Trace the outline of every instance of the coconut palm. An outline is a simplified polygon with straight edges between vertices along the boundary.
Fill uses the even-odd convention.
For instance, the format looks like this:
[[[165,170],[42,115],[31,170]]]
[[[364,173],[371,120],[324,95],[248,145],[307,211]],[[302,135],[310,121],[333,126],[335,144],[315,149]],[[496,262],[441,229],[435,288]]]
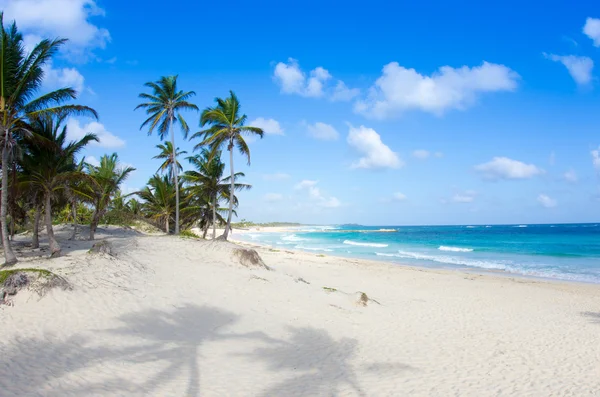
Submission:
[[[216,239],[216,232],[217,214],[219,202],[222,198],[229,202],[230,192],[230,176],[223,178],[225,164],[220,160],[221,151],[217,152],[213,157],[208,149],[203,149],[202,153],[188,158],[188,160],[195,170],[186,171],[184,177],[184,181],[189,184],[188,195],[196,197],[206,197],[210,208],[212,212],[212,222],[206,222],[203,237],[205,237],[210,223],[213,225],[213,239]],[[251,185],[239,183],[235,183],[234,188],[237,191],[250,189]],[[245,176],[243,172],[238,172],[233,176],[236,181]],[[237,197],[233,196],[234,207],[238,205]]]
[[[167,175],[161,176],[155,174],[150,179],[146,187],[136,194],[143,200],[142,206],[147,216],[155,222],[164,224],[165,233],[170,233],[170,220],[176,208],[176,201],[175,197],[177,189],[176,190],[173,182]]]
[[[15,23],[7,27],[4,26],[3,13],[0,12],[0,143],[2,147],[2,193],[0,203],[0,221],[2,225],[2,239],[6,265],[15,264],[17,260],[9,244],[7,222],[9,171],[11,166],[10,157],[11,152],[15,150],[19,137],[28,133],[29,129],[27,122],[29,118],[45,114],[79,114],[90,115],[97,118],[96,112],[92,108],[75,105],[63,105],[66,101],[76,99],[76,91],[71,88],[63,88],[47,93],[35,98],[41,87],[44,76],[43,66],[47,64],[66,40],[59,39],[51,40],[41,40],[28,55],[24,48],[23,36],[18,30]]]
[[[127,178],[131,172],[135,171],[135,168],[127,166],[125,167],[120,166],[117,152],[110,155],[105,155],[101,157],[99,166],[95,166],[90,164],[86,164],[88,175],[93,179],[88,188],[94,210],[90,226],[90,240],[94,240],[96,229],[101,219],[107,211],[112,198],[119,191],[119,187]]]
[[[230,195],[233,197],[235,189],[235,178],[233,156],[233,151],[236,146],[239,152],[247,158],[248,166],[250,163],[250,150],[242,135],[258,135],[261,139],[263,136],[263,130],[257,127],[246,126],[247,116],[240,113],[240,104],[235,94],[230,90],[230,95],[227,99],[216,98],[216,106],[207,108],[201,113],[200,127],[211,126],[207,129],[196,133],[191,138],[203,138],[202,142],[195,146],[194,150],[200,149],[208,146],[211,152],[213,158],[221,148],[226,147],[229,152],[230,178]],[[233,212],[234,200],[229,200],[229,210],[226,227],[222,238],[226,240],[230,231]]]
[[[55,118],[48,114],[34,118],[30,124],[32,134],[26,138],[24,144],[25,148],[23,157],[21,161],[23,172],[21,183],[40,192],[43,198],[45,213],[45,222],[49,243],[51,257],[60,256],[61,248],[55,238],[52,223],[52,202],[57,199],[57,195],[67,189],[72,190],[77,186],[70,186],[75,179],[82,179],[86,176],[78,170],[78,165],[75,159],[76,154],[92,141],[98,141],[98,137],[94,134],[87,134],[77,141],[67,142],[67,127],[63,125],[65,119],[64,115]]]
[[[178,76],[162,77],[156,82],[149,82],[144,85],[152,89],[152,94],[142,93],[138,97],[149,101],[139,105],[134,109],[143,108],[149,116],[142,124],[140,130],[147,126],[149,135],[156,129],[162,141],[169,132],[171,141],[171,147],[173,154],[173,164],[177,163],[177,155],[173,128],[173,124],[179,123],[186,139],[189,131],[189,126],[181,114],[181,110],[198,110],[198,107],[187,100],[196,94],[192,91],[185,92],[178,90],[177,83]],[[174,184],[176,191],[176,201],[175,234],[179,234],[179,195],[178,168],[173,166]]]
[[[172,177],[175,182],[175,171],[173,165],[176,164],[177,166],[178,172],[182,171],[183,169],[181,165],[177,159],[180,155],[187,154],[187,151],[180,151],[178,147],[174,150],[171,142],[168,141],[163,144],[155,145],[161,151],[158,155],[153,157],[153,159],[159,159],[164,160],[157,171],[158,172],[165,172]]]

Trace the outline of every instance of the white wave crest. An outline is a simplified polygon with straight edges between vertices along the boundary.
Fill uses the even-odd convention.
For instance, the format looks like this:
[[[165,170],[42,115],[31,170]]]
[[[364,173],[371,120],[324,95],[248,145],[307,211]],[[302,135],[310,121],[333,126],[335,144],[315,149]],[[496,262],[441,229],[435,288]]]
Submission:
[[[368,243],[356,242],[348,240],[344,240],[343,244],[357,246],[372,247],[376,247],[381,248],[388,247],[388,244],[374,243]]]
[[[281,240],[286,241],[298,242],[301,241],[306,241],[307,239],[299,237],[294,234],[290,234],[292,235],[288,235],[281,237]]]
[[[441,246],[437,249],[441,251],[461,252],[471,252],[474,250],[470,248],[466,248],[447,246]]]
[[[519,226],[515,226],[513,227],[522,228],[526,228],[529,226],[527,225],[517,225]]]
[[[300,245],[296,245],[298,246],[295,246],[295,249],[307,250],[312,251],[320,251],[329,252],[333,252],[333,249],[314,247],[309,247]]]
[[[398,230],[396,229],[382,229],[384,228],[377,230],[380,232],[395,232]]]

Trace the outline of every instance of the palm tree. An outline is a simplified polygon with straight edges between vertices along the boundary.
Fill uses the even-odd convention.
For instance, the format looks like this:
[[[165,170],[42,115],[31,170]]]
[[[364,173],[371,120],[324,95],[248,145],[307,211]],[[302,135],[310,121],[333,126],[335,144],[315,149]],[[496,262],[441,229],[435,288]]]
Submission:
[[[146,187],[136,194],[144,201],[142,206],[147,216],[154,221],[158,223],[164,222],[165,233],[170,233],[170,220],[176,208],[176,198],[175,200],[176,190],[173,181],[166,175],[162,177],[156,174],[150,178]]]
[[[186,171],[183,180],[189,184],[188,194],[197,197],[202,196],[206,197],[212,211],[213,239],[216,238],[217,211],[220,199],[224,199],[229,202],[230,192],[230,184],[231,176],[223,178],[225,164],[220,160],[221,151],[217,152],[213,157],[207,149],[203,149],[202,153],[188,158],[188,160],[196,170]],[[234,190],[246,190],[251,188],[251,185],[239,183],[235,183]],[[235,181],[245,176],[243,172],[239,172],[234,175]],[[210,222],[206,222],[203,238],[205,238]],[[237,197],[233,196],[234,206],[238,205]]]
[[[90,164],[86,164],[88,175],[92,178],[92,182],[89,187],[89,195],[93,198],[91,200],[94,210],[90,226],[90,240],[94,240],[95,232],[100,221],[106,212],[113,196],[119,191],[119,186],[124,182],[131,172],[136,170],[132,167],[120,167],[117,152],[111,155],[105,155],[101,157],[99,166],[95,166]]]
[[[35,98],[41,87],[44,76],[43,66],[47,64],[66,40],[60,39],[40,41],[28,55],[24,49],[23,36],[18,30],[15,23],[5,28],[3,20],[3,13],[0,12],[0,143],[2,147],[2,193],[0,203],[0,221],[2,225],[2,239],[6,265],[16,264],[17,260],[8,240],[7,213],[8,207],[8,191],[10,160],[10,153],[15,150],[19,136],[26,135],[29,130],[27,123],[29,118],[44,114],[77,114],[90,115],[97,119],[97,114],[92,108],[75,105],[62,105],[66,101],[76,99],[76,91],[71,88],[63,88],[47,93]]]
[[[240,104],[235,94],[230,90],[230,95],[227,99],[215,98],[217,106],[205,108],[201,115],[200,126],[211,125],[208,129],[195,133],[192,138],[200,137],[204,140],[194,147],[195,150],[208,146],[213,157],[222,147],[226,146],[230,156],[230,195],[233,196],[235,189],[235,177],[233,159],[233,150],[236,145],[238,150],[243,156],[247,157],[248,165],[250,164],[250,151],[242,135],[242,134],[263,136],[263,130],[257,127],[246,126],[247,116],[240,114]],[[229,200],[229,212],[227,220],[227,224],[222,238],[226,240],[230,231],[233,212],[233,200]]]
[[[152,89],[152,94],[143,93],[139,94],[139,97],[149,101],[139,105],[134,109],[144,108],[149,116],[142,124],[140,128],[141,129],[147,126],[149,136],[156,127],[160,138],[163,141],[168,132],[170,135],[171,143],[171,147],[173,154],[173,163],[177,163],[177,156],[173,126],[174,123],[179,123],[186,139],[189,131],[189,126],[179,111],[186,110],[198,110],[197,106],[189,102],[188,99],[195,95],[194,91],[183,92],[178,90],[177,85],[177,76],[163,77],[156,82],[149,82],[144,85]],[[174,183],[176,191],[176,201],[175,234],[179,234],[179,195],[178,168],[173,166]]]
[[[168,141],[163,144],[156,145],[156,148],[160,149],[161,152],[156,156],[153,157],[153,159],[160,159],[164,161],[156,172],[167,172],[167,174],[172,176],[175,182],[175,170],[173,166],[175,163],[177,166],[178,172],[182,171],[183,169],[177,158],[179,156],[188,153],[185,151],[180,151],[178,147],[174,150],[171,142]]]
[[[75,160],[75,155],[92,141],[98,141],[98,137],[94,134],[87,134],[77,141],[67,142],[67,127],[62,125],[66,116],[62,115],[55,119],[47,113],[32,120],[30,124],[32,134],[25,139],[25,153],[22,160],[23,173],[22,184],[30,187],[41,192],[45,208],[45,223],[49,242],[51,257],[60,256],[61,248],[55,238],[52,225],[52,201],[57,199],[57,194],[68,189],[72,190],[76,186],[69,186],[74,180],[86,177],[82,172],[77,171],[78,165]]]

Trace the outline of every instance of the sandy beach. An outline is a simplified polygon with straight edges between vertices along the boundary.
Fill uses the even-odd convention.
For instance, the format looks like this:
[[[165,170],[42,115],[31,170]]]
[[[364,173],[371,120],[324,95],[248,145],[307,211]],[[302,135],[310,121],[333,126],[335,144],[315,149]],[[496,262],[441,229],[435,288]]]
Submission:
[[[70,281],[73,290],[54,289],[41,298],[34,292],[22,290],[13,298],[14,306],[0,306],[0,319],[3,337],[0,343],[0,394],[4,396],[251,396],[594,396],[600,389],[600,285],[545,281],[417,268],[265,248],[256,248],[268,268],[252,265],[235,254],[241,245],[158,235],[144,235],[128,228],[100,227],[96,237],[110,243],[111,253],[88,253],[93,241],[68,242],[69,228],[56,227],[65,255],[52,260],[37,257],[45,252],[31,252],[25,247],[18,248],[21,259],[17,267],[48,269]]]

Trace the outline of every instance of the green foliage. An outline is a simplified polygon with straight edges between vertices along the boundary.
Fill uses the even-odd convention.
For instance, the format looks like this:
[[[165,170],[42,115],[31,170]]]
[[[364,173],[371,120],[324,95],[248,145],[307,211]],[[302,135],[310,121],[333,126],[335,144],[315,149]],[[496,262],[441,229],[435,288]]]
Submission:
[[[17,268],[19,269],[0,270],[0,285],[3,285],[7,278],[14,274],[25,272],[34,273],[41,277],[48,278],[55,277],[56,275],[49,271],[44,269],[28,268]]]
[[[188,229],[180,231],[179,237],[189,238],[193,238],[195,239],[199,238],[199,236],[195,234],[195,233]]]

